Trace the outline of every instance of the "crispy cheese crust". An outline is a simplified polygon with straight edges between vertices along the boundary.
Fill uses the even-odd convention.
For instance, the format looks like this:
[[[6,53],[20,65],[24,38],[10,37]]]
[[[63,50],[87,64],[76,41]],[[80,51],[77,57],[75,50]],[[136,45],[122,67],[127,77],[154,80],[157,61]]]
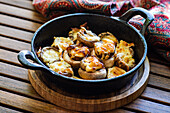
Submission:
[[[60,37],[54,37],[54,41],[52,45],[50,46],[54,47],[59,48],[60,51],[63,51],[67,49],[70,45],[74,44],[72,40],[70,38]]]
[[[104,65],[102,65],[104,64],[100,62],[97,57],[93,56],[91,56],[84,58],[82,61],[83,67],[81,64],[81,66],[85,71],[90,72],[95,72],[97,70],[102,69]]]
[[[95,53],[98,57],[100,57],[101,60],[106,60],[110,58],[112,54],[113,55],[115,51],[115,44],[112,40],[108,39],[103,39],[102,41],[94,43],[94,47]]]
[[[45,63],[47,64],[47,65],[56,61],[59,61],[60,59],[60,55],[59,51],[55,48],[51,47],[44,47],[42,50],[41,47],[37,53],[38,57]]]
[[[121,40],[119,44],[118,44],[116,48],[116,52],[115,56],[116,56],[115,62],[116,60],[116,65],[119,67],[124,69],[128,71],[130,68],[134,67],[135,63],[135,59],[133,57],[134,52],[132,48],[129,48],[134,46],[134,43],[128,43],[122,40]]]
[[[66,76],[71,77],[75,74],[74,73],[71,67],[71,65],[64,61],[60,61],[52,63],[49,65],[49,66],[51,70],[52,70],[58,73],[59,74]]]
[[[83,58],[89,55],[90,53],[89,49],[87,48],[89,47],[83,46],[72,45],[68,47],[67,50],[65,50],[63,54],[63,58],[67,63],[72,64],[70,65],[74,68],[79,68],[80,66],[80,62],[82,59]]]
[[[126,71],[116,66],[115,66],[111,68],[108,68],[108,71],[107,78],[113,78],[121,75],[126,73]]]
[[[101,40],[105,39],[109,39],[112,40],[116,45],[118,42],[117,38],[111,33],[109,32],[104,32],[98,35],[101,39]]]
[[[89,48],[85,46],[78,46],[72,45],[68,47],[67,50],[69,54],[70,58],[76,60],[76,59],[80,60],[85,57],[89,55],[90,53]]]

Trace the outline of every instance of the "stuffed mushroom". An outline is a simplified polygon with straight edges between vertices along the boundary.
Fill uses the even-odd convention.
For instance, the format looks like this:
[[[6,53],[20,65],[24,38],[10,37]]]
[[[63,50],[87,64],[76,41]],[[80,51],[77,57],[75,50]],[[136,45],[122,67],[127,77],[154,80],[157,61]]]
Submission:
[[[46,65],[50,65],[48,64],[52,63],[56,61],[59,61],[60,59],[60,53],[58,49],[53,47],[43,47],[42,49],[40,48],[37,53],[37,54],[41,61],[42,60]]]
[[[88,47],[92,47],[95,45],[92,45],[96,42],[100,41],[100,37],[99,37],[94,33],[90,30],[88,30],[84,27],[81,27],[80,32],[77,33],[77,39],[85,45],[87,45]]]
[[[50,46],[58,48],[60,52],[61,52],[67,49],[68,46],[69,48],[69,46],[74,44],[72,40],[68,37],[69,38],[63,37],[54,37],[54,41],[52,45]]]
[[[80,62],[82,59],[90,54],[90,52],[88,48],[88,47],[80,45],[71,45],[64,51],[63,55],[63,59],[67,62],[74,68],[79,68],[80,66]]]
[[[127,71],[128,71],[135,66],[135,59],[133,58],[134,52],[132,48],[130,48],[134,46],[134,43],[128,43],[122,40],[121,40],[119,44],[117,45],[116,49],[115,58],[115,62],[117,66]]]
[[[118,42],[117,38],[111,33],[109,32],[103,32],[102,34],[101,32],[98,36],[102,39],[101,40],[105,39],[109,39],[113,41],[115,44],[115,46]]]
[[[94,56],[88,56],[90,57],[86,57],[81,60],[80,67],[78,71],[80,77],[84,79],[93,80],[98,79],[102,79],[106,78],[106,70],[103,63],[96,57]]]
[[[102,41],[94,43],[94,50],[92,51],[92,55],[95,55],[103,61],[105,67],[108,68],[113,66],[114,65],[114,61],[115,57],[114,59],[115,48],[115,44],[112,40],[108,39],[103,39]]]
[[[108,68],[108,71],[107,78],[113,78],[121,75],[126,73],[126,71],[116,66],[111,67],[113,68]]]
[[[63,61],[57,61],[53,63],[52,63],[49,65],[50,69],[58,73],[59,74],[70,77],[73,77],[74,75],[73,69],[72,69],[71,65],[66,62],[62,60]]]

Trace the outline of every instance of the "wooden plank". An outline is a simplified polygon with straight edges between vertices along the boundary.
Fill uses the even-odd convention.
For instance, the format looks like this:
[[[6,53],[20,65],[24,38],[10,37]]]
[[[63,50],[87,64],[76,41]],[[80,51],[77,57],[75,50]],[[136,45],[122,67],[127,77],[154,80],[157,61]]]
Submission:
[[[0,106],[0,112],[3,113],[23,113],[15,110],[14,110],[4,107]]]
[[[162,75],[168,77],[170,77],[170,67],[165,65],[158,64],[153,62],[150,62],[151,70],[151,72]]]
[[[0,88],[10,91],[18,93],[24,95],[38,99],[44,100],[43,98],[38,95],[31,85],[32,84],[27,83],[12,79],[1,76],[0,77]]]
[[[0,4],[0,12],[6,14],[19,17],[22,18],[23,18],[31,20],[38,22],[39,22],[43,23],[47,21],[47,19],[44,19],[46,18],[41,15],[41,14],[30,10],[18,8],[16,7],[3,4]]]
[[[0,36],[0,47],[1,47],[9,49],[16,51],[18,51],[18,52],[22,50],[29,50],[30,52],[31,48],[31,44],[30,44],[23,42],[11,39]]]
[[[140,99],[136,99],[136,100],[129,104],[123,107],[123,108],[127,108],[132,109],[132,108],[142,112],[146,112],[149,113],[147,112],[154,113],[169,113],[170,111],[170,107],[166,105],[161,104],[146,100]]]
[[[53,105],[51,104],[46,103],[32,99],[25,97],[14,94],[8,92],[2,91],[0,89],[0,103],[1,103],[14,107],[25,110],[32,112],[38,112],[36,111],[43,112],[69,112],[69,111]],[[128,105],[122,108],[127,108],[132,109],[148,112],[158,112],[162,111],[161,113],[167,112],[168,113],[170,111],[169,106],[164,105],[148,101],[140,99],[137,99],[137,100]],[[113,111],[115,110],[111,111],[109,112],[115,112]],[[72,110],[71,112],[73,112]]]
[[[0,56],[0,60],[3,61],[11,63],[22,66],[19,62],[17,58],[17,55],[18,53],[13,52],[1,49],[0,50],[0,54],[1,52]]]
[[[5,89],[9,91],[15,92],[21,94],[21,95],[25,95],[30,97],[42,100],[45,100],[39,96],[36,92],[31,85],[32,84],[26,83],[12,79],[0,76],[0,88]],[[125,112],[130,113],[132,112],[120,109],[117,109],[113,111],[116,113],[121,113]],[[109,113],[108,111],[107,113]]]
[[[28,76],[28,70],[27,69],[16,66],[15,66],[8,64],[0,62],[0,74],[6,75],[10,77],[20,79],[25,81],[29,81]]]
[[[13,107],[20,109],[22,109],[26,111],[33,112],[50,113],[56,113],[54,112],[59,113],[57,112],[64,113],[75,113],[75,112],[64,109],[54,105],[50,104],[40,101],[36,100],[26,97],[15,94],[0,90],[0,103]]]
[[[161,103],[170,105],[170,92],[165,91],[153,88],[149,87],[148,86],[142,94],[141,97],[147,99],[153,100],[158,102]]]
[[[32,4],[32,1],[28,0],[0,0],[1,3],[7,4],[15,6],[22,8],[29,9],[35,11],[35,9]]]
[[[170,79],[164,77],[153,75],[155,74],[150,74],[149,84],[148,82],[148,84],[159,88],[164,89],[168,91],[170,91]]]
[[[21,19],[9,16],[1,14],[0,15],[0,24],[1,24],[14,27],[21,29],[26,30],[33,32],[35,32],[41,25],[41,24],[33,22],[26,20]]]
[[[5,26],[0,26],[1,31],[0,29],[0,35],[8,37],[13,37],[11,38],[17,39],[22,41],[31,42],[32,36],[33,38],[33,33],[28,32],[21,30],[13,28],[12,28]]]

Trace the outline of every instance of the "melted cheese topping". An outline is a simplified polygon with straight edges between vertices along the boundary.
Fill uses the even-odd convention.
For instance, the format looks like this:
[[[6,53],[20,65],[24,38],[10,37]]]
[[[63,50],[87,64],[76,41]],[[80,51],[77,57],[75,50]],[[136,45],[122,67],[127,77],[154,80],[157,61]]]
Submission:
[[[89,47],[82,46],[84,47],[79,47],[77,46],[72,49],[71,50],[69,53],[69,55],[71,56],[71,60],[72,59],[76,57],[82,58],[87,56],[90,52],[88,48]]]
[[[102,40],[104,39],[108,39],[112,40],[116,45],[118,42],[117,38],[111,33],[109,32],[104,32],[98,35]]]
[[[108,78],[113,78],[121,75],[126,73],[126,71],[118,67],[114,66],[113,68],[108,68],[108,76],[107,74]]]
[[[72,28],[72,31],[69,32],[69,37],[74,41],[78,40],[77,39],[77,35],[80,30],[81,29],[76,28]]]
[[[64,61],[58,61],[60,62],[55,62],[49,65],[50,69],[51,69],[56,72],[60,74],[64,75],[68,76],[67,75],[71,76],[69,75],[73,76],[74,75],[73,71],[71,67],[71,65]]]
[[[129,67],[133,67],[135,63],[135,60],[133,58],[133,52],[131,48],[130,47],[134,46],[134,43],[128,43],[122,40],[121,40],[119,44],[117,45],[116,50],[116,57],[120,59],[122,61],[126,63]]]
[[[73,42],[70,38],[58,37],[54,37],[55,40],[54,41],[52,45],[50,46],[54,47],[58,47],[60,51],[60,52],[67,49],[67,47],[68,47],[73,44]]]
[[[91,32],[93,31],[87,30],[85,29],[87,28],[81,27],[81,32],[78,33],[81,37],[82,38],[89,41],[100,41],[100,37],[99,37],[95,34]]]
[[[59,55],[60,56],[59,52],[51,48],[52,49],[47,49],[43,48],[43,53],[41,55],[42,60],[43,58],[43,62],[47,63],[51,63],[55,61],[59,61],[60,59]],[[44,49],[45,49],[45,50],[44,51]]]
[[[90,56],[84,59],[84,65],[86,68],[84,69],[88,72],[94,72],[99,69],[102,69],[103,67],[103,65],[96,57]]]
[[[108,59],[109,58],[111,53],[114,53],[115,49],[115,45],[113,41],[109,39],[104,39],[100,42],[96,42],[94,45],[95,52],[99,55],[102,56],[101,59],[101,60]]]

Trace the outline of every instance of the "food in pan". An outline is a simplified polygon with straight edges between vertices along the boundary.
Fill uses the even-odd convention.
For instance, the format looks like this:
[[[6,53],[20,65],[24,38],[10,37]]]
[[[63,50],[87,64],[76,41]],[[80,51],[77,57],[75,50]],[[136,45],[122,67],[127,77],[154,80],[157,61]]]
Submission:
[[[99,59],[97,57],[93,56],[88,56],[90,57],[86,57],[81,60],[80,67],[78,71],[80,77],[84,79],[91,79],[89,80],[96,79],[102,79],[106,78],[106,70],[103,63],[99,61]]]
[[[80,31],[77,33],[77,39],[82,43],[85,45],[87,45],[88,47],[92,47],[95,45],[92,45],[96,42],[100,41],[100,37],[98,36],[90,30],[88,30],[84,27],[81,27]]]
[[[94,50],[92,51],[92,55],[94,55],[101,59],[103,61],[104,65],[106,68],[111,67],[114,65],[114,58],[115,48],[115,44],[112,40],[105,38],[107,39],[103,39],[102,41],[94,43]]]
[[[109,39],[112,40],[115,44],[115,46],[118,42],[118,40],[112,33],[108,32],[104,32],[98,35],[101,39],[101,40],[105,39]]]
[[[57,61],[50,64],[49,65],[50,69],[60,74],[65,76],[72,77],[74,74],[73,70],[71,66],[71,65],[66,62],[62,60],[63,61]]]
[[[68,37],[69,38],[63,37],[54,37],[54,41],[52,45],[50,46],[58,48],[60,51],[65,50],[71,45],[73,44],[73,41]]]
[[[79,68],[80,66],[80,62],[82,59],[90,54],[90,51],[88,47],[87,46],[83,46],[82,44],[80,45],[71,45],[64,51],[63,55],[63,59],[67,62],[74,68]]]
[[[121,75],[124,74],[135,66],[134,52],[132,48],[133,47],[135,46],[134,43],[129,43],[125,41],[121,40],[119,41],[112,33],[108,32],[104,32],[97,35],[91,31],[87,25],[87,23],[82,24],[84,25],[80,25],[80,28],[71,28],[71,30],[68,34],[68,38],[62,37],[54,37],[54,41],[51,46],[52,47],[44,47],[37,52],[38,56],[49,68],[58,73],[65,76],[72,77],[76,79],[85,79],[90,80],[103,79],[107,79],[116,77]],[[74,73],[78,73],[75,76]]]
[[[44,47],[42,50],[41,47],[37,53],[38,57],[45,63],[47,64],[45,65],[47,65],[54,62],[55,61],[59,61],[60,59],[60,54],[57,48],[51,47]]]
[[[108,71],[107,78],[113,78],[121,75],[126,73],[126,71],[121,68],[120,68],[116,66],[111,67],[113,68],[108,68]]]
[[[133,58],[134,52],[132,48],[130,48],[134,46],[134,43],[128,43],[122,40],[120,40],[120,44],[119,42],[116,48],[115,59],[115,61],[117,66],[121,68],[126,70],[127,71],[128,71],[133,67],[135,66],[135,59]]]

